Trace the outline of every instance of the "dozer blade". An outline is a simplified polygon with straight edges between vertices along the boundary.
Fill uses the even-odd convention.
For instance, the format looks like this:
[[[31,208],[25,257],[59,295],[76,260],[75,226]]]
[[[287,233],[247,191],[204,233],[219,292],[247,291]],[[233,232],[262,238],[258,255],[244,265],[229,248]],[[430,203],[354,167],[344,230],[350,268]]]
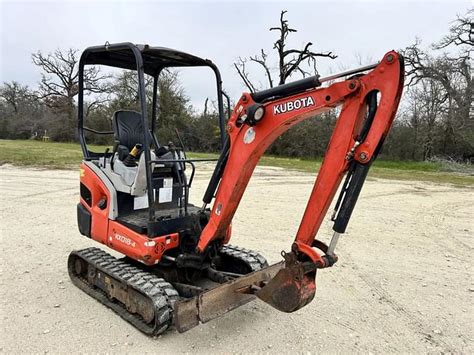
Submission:
[[[180,332],[184,332],[202,323],[205,323],[226,313],[255,299],[255,295],[253,293],[254,288],[258,289],[274,278],[284,265],[283,261],[228,282],[211,290],[204,292],[199,295],[192,298],[175,303],[174,316],[176,329]]]
[[[312,270],[307,268],[311,268],[311,264],[299,263],[281,269],[271,281],[267,283],[264,287],[255,293],[258,298],[280,311],[290,313],[299,309],[311,302],[314,297],[316,289],[316,284],[315,280],[316,274],[316,269]]]

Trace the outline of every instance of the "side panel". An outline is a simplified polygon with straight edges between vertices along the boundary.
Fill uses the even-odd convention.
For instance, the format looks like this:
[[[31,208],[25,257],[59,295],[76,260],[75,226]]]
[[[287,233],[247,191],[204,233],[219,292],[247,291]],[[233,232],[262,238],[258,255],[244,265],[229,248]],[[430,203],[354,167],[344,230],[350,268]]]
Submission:
[[[97,179],[101,181],[106,190],[109,192],[109,196],[108,205],[110,205],[110,208],[108,208],[109,214],[109,219],[115,220],[118,215],[118,209],[117,192],[115,187],[113,183],[109,179],[105,173],[97,166],[93,163],[88,161],[83,161],[83,165],[88,167],[95,174]]]
[[[125,226],[115,221],[110,221],[109,224],[108,237],[106,243],[109,247],[129,257],[149,265],[153,265],[160,261],[163,254],[166,250],[178,247],[179,243],[179,234],[175,233],[168,235],[153,238],[149,238],[145,235],[134,232]]]
[[[146,235],[137,233],[114,220],[109,219],[113,202],[111,199],[112,193],[104,182],[92,169],[88,163],[82,163],[80,173],[80,181],[90,192],[85,199],[81,196],[79,209],[85,214],[90,213],[90,237],[95,240],[129,257],[149,265],[155,264],[159,261],[166,250],[178,247],[179,243],[179,234],[177,233],[162,236],[151,239]],[[99,207],[99,202],[104,199],[108,202],[102,208]]]
[[[109,220],[110,198],[110,192],[103,182],[88,165],[82,163],[80,169],[80,181],[90,192],[90,201],[85,201],[81,196],[80,201],[83,207],[91,214],[90,237],[99,242],[105,244],[107,239],[108,224]],[[103,198],[107,201],[104,209],[99,208],[98,204]]]

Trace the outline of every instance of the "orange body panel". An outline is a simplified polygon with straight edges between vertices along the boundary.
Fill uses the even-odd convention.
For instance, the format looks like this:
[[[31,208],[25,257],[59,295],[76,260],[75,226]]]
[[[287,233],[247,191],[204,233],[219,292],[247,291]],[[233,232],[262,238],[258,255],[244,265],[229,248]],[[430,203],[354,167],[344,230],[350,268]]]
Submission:
[[[104,210],[100,209],[98,206],[99,201],[103,198],[110,202],[110,193],[108,189],[100,178],[98,178],[94,171],[90,169],[87,165],[81,164],[80,182],[86,186],[90,190],[91,196],[91,207],[85,202],[81,196],[80,200],[81,204],[90,212],[92,217],[91,222],[91,238],[103,244],[106,244],[108,231],[109,213],[110,206],[109,202]]]
[[[90,190],[92,199],[90,207],[81,196],[80,202],[91,214],[91,238],[125,255],[148,265],[152,265],[158,262],[166,250],[178,247],[179,243],[179,234],[177,233],[151,238],[144,234],[139,234],[125,226],[114,220],[109,220],[110,198],[110,192],[100,178],[86,164],[81,164],[81,172],[80,181]],[[107,199],[107,206],[103,209],[98,208],[98,203],[103,198]]]

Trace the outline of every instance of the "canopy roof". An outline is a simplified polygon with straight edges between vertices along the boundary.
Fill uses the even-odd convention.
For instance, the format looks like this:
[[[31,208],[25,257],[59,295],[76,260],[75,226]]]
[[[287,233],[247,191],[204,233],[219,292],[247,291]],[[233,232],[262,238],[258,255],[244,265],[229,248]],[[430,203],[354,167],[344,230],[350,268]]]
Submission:
[[[152,47],[148,45],[136,45],[129,43],[122,43],[118,44],[107,44],[103,46],[91,47],[87,48],[82,55],[83,65],[104,65],[126,69],[137,70],[136,58],[132,49],[134,47],[140,52],[143,59],[144,68],[144,72],[150,75],[154,75],[161,69],[167,67],[207,66],[214,67],[214,65],[209,59],[203,59],[193,55],[172,49],[163,47]]]

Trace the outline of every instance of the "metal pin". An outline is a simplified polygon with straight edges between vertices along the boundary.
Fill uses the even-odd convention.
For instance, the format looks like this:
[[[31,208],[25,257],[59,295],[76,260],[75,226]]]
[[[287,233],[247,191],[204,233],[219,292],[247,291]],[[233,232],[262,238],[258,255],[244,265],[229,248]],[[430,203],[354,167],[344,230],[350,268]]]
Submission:
[[[334,251],[339,239],[340,233],[336,232],[334,232],[333,236],[330,242],[327,253],[329,255],[334,255]]]

